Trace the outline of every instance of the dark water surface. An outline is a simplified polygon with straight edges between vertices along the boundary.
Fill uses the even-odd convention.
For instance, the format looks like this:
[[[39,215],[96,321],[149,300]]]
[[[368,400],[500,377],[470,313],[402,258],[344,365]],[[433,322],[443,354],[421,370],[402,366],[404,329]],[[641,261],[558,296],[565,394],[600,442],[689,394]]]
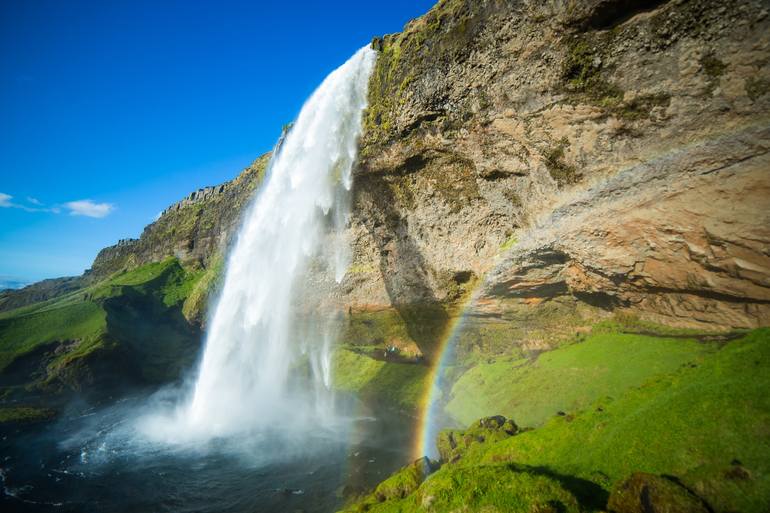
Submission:
[[[346,415],[335,429],[310,429],[301,441],[286,442],[267,434],[258,439],[246,440],[233,439],[198,450],[188,447],[176,449],[134,440],[120,425],[131,424],[130,401],[119,406],[70,416],[49,425],[8,429],[0,434],[0,463],[3,491],[0,501],[0,512],[61,512],[333,512],[343,504],[345,495],[368,489],[408,461],[412,422],[409,418],[396,416]]]

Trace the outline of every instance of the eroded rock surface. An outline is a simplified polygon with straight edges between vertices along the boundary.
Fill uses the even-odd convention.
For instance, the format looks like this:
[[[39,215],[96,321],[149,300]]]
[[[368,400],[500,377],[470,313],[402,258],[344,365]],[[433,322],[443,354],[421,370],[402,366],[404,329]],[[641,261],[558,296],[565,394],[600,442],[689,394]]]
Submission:
[[[634,311],[647,319],[677,326],[724,330],[764,325],[770,321],[770,218],[770,161],[767,156],[770,122],[770,20],[765,2],[744,0],[729,7],[711,0],[630,2],[613,0],[556,3],[446,0],[398,33],[374,41],[380,55],[370,88],[370,105],[355,186],[354,219],[350,228],[355,260],[340,297],[355,310],[393,307],[405,313],[416,303],[449,318],[452,302],[484,282],[475,310],[481,317],[502,318],[559,301],[573,311],[583,309],[598,315],[618,309]]]

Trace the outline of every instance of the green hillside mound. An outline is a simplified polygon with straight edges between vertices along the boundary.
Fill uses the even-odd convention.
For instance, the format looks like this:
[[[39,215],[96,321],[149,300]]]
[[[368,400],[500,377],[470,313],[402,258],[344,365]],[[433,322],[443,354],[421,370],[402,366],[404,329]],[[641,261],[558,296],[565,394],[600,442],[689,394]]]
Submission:
[[[577,342],[530,358],[517,358],[499,359],[490,363],[480,363],[462,375],[452,388],[450,401],[445,409],[462,424],[467,425],[476,418],[497,414],[502,414],[515,419],[521,425],[533,427],[541,425],[558,411],[571,412],[586,408],[599,398],[619,395],[630,388],[640,386],[651,378],[672,372],[685,365],[695,365],[718,348],[717,342],[700,342],[695,339],[683,339],[596,330],[591,334]]]
[[[114,275],[103,281],[54,299],[0,313],[0,384],[5,398],[17,398],[35,390],[51,391],[81,388],[85,385],[145,384],[163,382],[177,375],[190,364],[200,340],[200,330],[185,318],[183,312],[186,301],[207,272],[185,269],[174,257]],[[200,291],[193,295],[199,301]]]
[[[703,349],[692,348],[692,342],[678,341],[692,349],[688,362],[676,341],[663,342],[653,350],[665,359],[667,346],[678,366],[656,367],[640,385],[633,386],[630,379],[622,379],[614,397],[597,400],[589,406],[551,418],[540,428],[519,431],[510,429],[510,423],[478,423],[467,430],[443,432],[440,438],[443,466],[397,498],[372,495],[349,507],[348,511],[396,512],[435,511],[529,512],[534,511],[608,511],[644,511],[642,501],[648,501],[656,511],[765,512],[770,500],[770,361],[770,329],[759,329],[719,347],[708,343]],[[577,358],[575,345],[553,350],[548,373],[556,363],[587,361],[595,367],[598,357]],[[577,380],[569,397],[587,397],[592,394],[593,380]],[[625,360],[610,352],[605,363],[608,368],[623,364]],[[532,370],[531,386],[544,383]],[[607,338],[597,337],[595,344],[608,344]],[[632,346],[642,342],[634,338],[625,341]],[[601,379],[603,388],[612,380]]]

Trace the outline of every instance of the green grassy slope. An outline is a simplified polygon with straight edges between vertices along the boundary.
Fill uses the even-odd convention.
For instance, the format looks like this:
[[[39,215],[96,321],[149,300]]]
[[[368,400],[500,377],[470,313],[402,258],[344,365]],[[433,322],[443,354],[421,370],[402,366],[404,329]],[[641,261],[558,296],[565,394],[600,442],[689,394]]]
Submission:
[[[382,405],[390,406],[409,411],[414,411],[418,406],[429,377],[429,370],[427,366],[418,364],[386,362],[378,360],[343,347],[335,352],[333,364],[334,387],[339,390],[355,393],[362,399]]]
[[[632,387],[637,387],[652,377],[671,372],[686,364],[699,361],[707,354],[716,350],[716,344],[700,343],[694,340],[682,340],[630,334],[601,333],[588,336],[585,340],[554,351],[543,353],[532,359],[509,359],[479,364],[463,374],[453,387],[446,410],[465,426],[479,417],[501,414],[515,419],[520,425],[536,427],[559,411],[569,412],[585,408],[601,397],[615,396]]]
[[[20,315],[16,317],[10,316],[0,320],[0,372],[16,358],[33,350],[38,346],[54,341],[80,340],[85,346],[94,343],[106,328],[106,314],[95,302],[84,301],[70,304],[64,304],[59,307],[54,306]]]
[[[80,380],[99,378],[82,365],[93,358],[120,360],[126,371],[134,374],[129,378],[144,381],[159,381],[179,370],[187,360],[193,359],[199,336],[195,327],[189,324],[183,314],[183,305],[205,272],[201,270],[184,269],[174,257],[118,274],[90,286],[57,298],[0,313],[0,385],[17,390],[49,385],[57,381],[64,381],[68,386],[77,388]]]
[[[620,380],[622,391],[566,416],[554,416],[541,427],[496,441],[471,433],[454,437],[469,444],[459,459],[446,464],[423,483],[411,487],[404,497],[369,497],[351,507],[350,511],[394,512],[427,511],[454,511],[462,503],[467,511],[548,511],[543,504],[557,496],[561,511],[574,511],[574,503],[553,487],[523,483],[544,476],[559,483],[579,504],[580,511],[602,511],[612,487],[638,471],[671,476],[707,502],[715,512],[735,511],[765,513],[770,496],[770,329],[759,329],[718,349],[710,346],[686,354],[693,342],[662,340],[655,350],[664,359],[669,349],[673,360],[689,362],[667,369],[655,368],[638,387],[625,378]],[[596,357],[590,354],[576,355],[576,345],[553,350],[550,365],[543,373],[547,376],[557,363],[586,361],[595,367]],[[628,360],[609,352],[605,366],[625,366]],[[593,386],[591,380],[577,380],[573,386],[588,390]],[[541,383],[534,368],[529,384]],[[634,338],[624,341],[632,347],[644,341]],[[610,344],[610,340],[598,336],[594,344]],[[441,489],[452,491],[440,496]],[[647,349],[638,354],[650,356]]]

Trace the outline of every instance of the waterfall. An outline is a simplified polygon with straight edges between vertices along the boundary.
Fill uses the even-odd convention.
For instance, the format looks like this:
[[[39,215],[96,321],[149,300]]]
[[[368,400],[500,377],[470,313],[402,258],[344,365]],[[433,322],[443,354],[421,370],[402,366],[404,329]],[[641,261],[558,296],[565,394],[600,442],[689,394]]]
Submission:
[[[322,269],[339,282],[346,271],[349,249],[340,234],[349,216],[351,174],[366,105],[368,80],[375,60],[375,52],[366,47],[329,75],[306,102],[291,129],[276,149],[262,186],[245,216],[227,262],[223,287],[212,317],[194,391],[182,417],[186,430],[209,437],[225,436],[248,430],[297,422],[298,416],[319,405],[330,384],[330,354],[333,337],[327,327],[334,325],[333,319],[317,318],[311,323],[302,322],[298,305],[312,286],[305,281],[310,269]],[[301,386],[291,387],[292,373],[304,373],[309,380]]]

